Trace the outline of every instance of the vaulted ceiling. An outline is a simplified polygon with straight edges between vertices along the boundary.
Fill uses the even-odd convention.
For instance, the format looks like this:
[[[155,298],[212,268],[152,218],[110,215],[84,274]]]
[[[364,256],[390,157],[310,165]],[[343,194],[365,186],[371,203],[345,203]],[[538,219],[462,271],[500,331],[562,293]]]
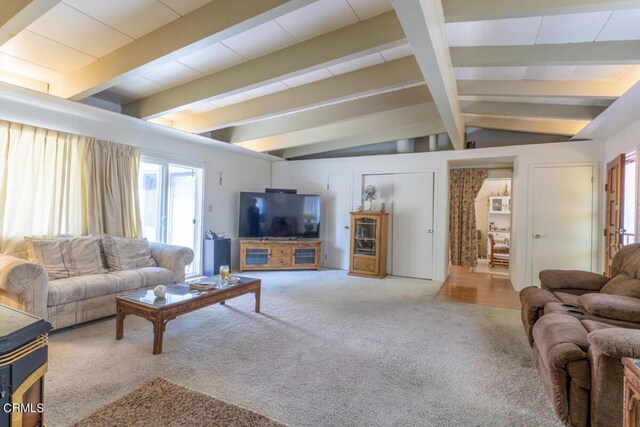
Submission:
[[[0,81],[90,104],[174,128],[211,137],[254,150],[293,158],[389,141],[447,133],[453,148],[463,148],[466,129],[475,128],[557,135],[565,138],[586,136],[589,124],[640,80],[640,0],[522,0],[118,0],[13,0],[0,8]]]

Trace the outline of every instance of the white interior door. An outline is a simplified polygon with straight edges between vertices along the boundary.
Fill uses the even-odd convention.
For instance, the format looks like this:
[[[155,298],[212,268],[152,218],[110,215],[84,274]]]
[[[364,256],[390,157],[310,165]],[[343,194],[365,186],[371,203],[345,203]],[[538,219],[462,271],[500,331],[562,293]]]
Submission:
[[[397,174],[393,175],[393,234],[394,242],[393,255],[393,275],[429,279],[433,278],[433,230],[434,174],[431,172],[419,173]]]
[[[539,284],[538,275],[542,269],[570,269],[592,271],[594,267],[594,223],[595,219],[593,186],[594,166],[586,165],[533,167],[532,227],[532,256],[531,283]]]
[[[385,203],[385,210],[390,213],[389,219],[387,269],[389,273],[397,276],[412,277],[426,279],[433,279],[433,232],[434,198],[434,172],[422,172],[418,173],[365,175],[363,185],[375,185],[377,189],[377,198],[374,203],[374,210],[380,210],[381,203]]]
[[[350,220],[352,184],[351,176],[347,175],[330,175],[327,179],[327,188],[324,201],[325,213],[324,218],[326,218],[324,225],[325,229],[323,245],[324,251],[324,266],[328,268],[345,269],[349,269],[350,233]]]

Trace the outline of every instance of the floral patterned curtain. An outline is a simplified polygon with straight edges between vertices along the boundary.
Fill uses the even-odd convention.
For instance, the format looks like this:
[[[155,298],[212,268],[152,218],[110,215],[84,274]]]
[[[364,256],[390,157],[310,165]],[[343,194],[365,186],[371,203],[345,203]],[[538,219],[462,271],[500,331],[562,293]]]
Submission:
[[[477,241],[475,208],[474,201],[485,179],[488,175],[488,169],[454,169],[450,171],[450,211],[449,215],[450,231],[450,258],[451,264],[456,266],[473,267],[477,266]]]

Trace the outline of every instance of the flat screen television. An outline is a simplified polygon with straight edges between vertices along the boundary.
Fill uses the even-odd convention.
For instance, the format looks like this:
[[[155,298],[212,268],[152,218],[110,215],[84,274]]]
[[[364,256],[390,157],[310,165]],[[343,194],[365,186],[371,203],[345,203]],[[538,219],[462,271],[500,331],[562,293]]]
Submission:
[[[240,192],[239,237],[244,238],[320,238],[320,221],[321,217],[320,196],[314,195],[275,193],[262,193]]]

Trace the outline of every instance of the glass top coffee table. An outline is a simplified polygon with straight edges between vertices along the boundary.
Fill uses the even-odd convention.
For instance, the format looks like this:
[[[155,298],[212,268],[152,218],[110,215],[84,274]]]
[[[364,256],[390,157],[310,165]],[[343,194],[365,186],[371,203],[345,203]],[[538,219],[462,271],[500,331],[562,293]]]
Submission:
[[[152,322],[154,334],[153,355],[162,353],[163,335],[167,322],[179,316],[217,303],[224,304],[228,300],[246,294],[255,293],[255,312],[260,313],[260,303],[261,280],[247,277],[239,277],[238,282],[228,284],[223,287],[205,291],[191,289],[187,283],[168,285],[165,298],[156,298],[152,289],[143,290],[116,296],[116,340],[121,340],[123,336],[124,319],[127,314],[134,314],[142,317]]]

